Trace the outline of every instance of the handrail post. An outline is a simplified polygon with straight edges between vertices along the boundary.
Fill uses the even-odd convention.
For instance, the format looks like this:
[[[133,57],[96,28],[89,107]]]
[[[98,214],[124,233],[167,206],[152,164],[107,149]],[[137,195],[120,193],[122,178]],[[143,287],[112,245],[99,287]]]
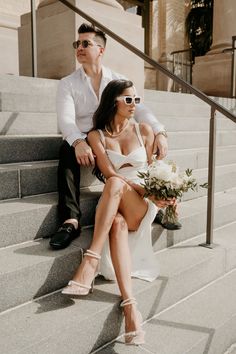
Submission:
[[[37,48],[36,29],[36,11],[35,0],[31,0],[31,34],[32,52],[32,75],[33,77],[37,77]]]
[[[236,98],[236,52],[236,48],[235,43],[236,45],[236,36],[233,36],[232,39],[232,60],[231,77],[231,96],[232,98]]]
[[[215,180],[215,167],[216,145],[216,112],[215,108],[211,107],[210,129],[209,134],[209,145],[208,168],[208,187],[207,210],[207,214],[206,237],[206,243],[200,244],[200,246],[210,248],[214,248],[215,246],[213,243],[213,238],[214,216],[214,202]]]

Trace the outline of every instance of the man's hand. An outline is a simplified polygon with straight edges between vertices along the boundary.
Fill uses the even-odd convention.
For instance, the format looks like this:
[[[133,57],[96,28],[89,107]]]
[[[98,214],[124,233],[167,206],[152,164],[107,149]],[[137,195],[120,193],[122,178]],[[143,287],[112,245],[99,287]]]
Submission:
[[[75,147],[75,155],[78,163],[83,166],[94,166],[95,162],[94,160],[94,156],[91,147],[87,144],[86,140],[82,141],[78,144]]]
[[[153,146],[153,154],[157,154],[157,158],[158,160],[162,160],[167,155],[168,149],[168,144],[167,139],[164,135],[160,134],[157,134],[155,137],[154,143]]]

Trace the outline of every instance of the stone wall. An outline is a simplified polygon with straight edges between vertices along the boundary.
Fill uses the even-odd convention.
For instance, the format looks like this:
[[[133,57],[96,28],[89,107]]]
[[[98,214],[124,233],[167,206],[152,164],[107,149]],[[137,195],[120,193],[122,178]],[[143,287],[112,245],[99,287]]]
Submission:
[[[30,10],[30,0],[0,0],[0,54],[0,74],[19,74],[18,47],[18,28],[20,25],[20,16],[26,12]],[[37,6],[40,0],[36,0],[36,4]]]

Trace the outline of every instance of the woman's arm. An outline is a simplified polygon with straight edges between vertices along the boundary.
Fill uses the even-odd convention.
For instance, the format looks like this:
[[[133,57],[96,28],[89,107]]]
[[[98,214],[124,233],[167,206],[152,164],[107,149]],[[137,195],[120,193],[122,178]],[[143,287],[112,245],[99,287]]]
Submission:
[[[146,151],[148,160],[148,164],[150,164],[152,162],[153,152],[153,146],[155,138],[155,136],[152,129],[149,125],[145,123],[141,123],[139,126],[140,128],[140,132],[143,139],[144,144]]]

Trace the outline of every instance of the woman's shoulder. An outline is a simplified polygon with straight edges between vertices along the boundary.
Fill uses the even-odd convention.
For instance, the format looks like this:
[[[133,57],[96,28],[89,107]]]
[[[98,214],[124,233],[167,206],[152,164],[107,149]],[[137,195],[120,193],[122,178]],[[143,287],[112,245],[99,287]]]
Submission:
[[[98,129],[97,130],[93,130],[88,133],[88,141],[91,145],[91,143],[96,143],[100,141],[102,141],[104,146],[104,135],[102,130]]]
[[[92,139],[90,140],[98,139],[100,135],[99,130],[93,130],[89,132],[88,134],[88,138],[89,140]]]

